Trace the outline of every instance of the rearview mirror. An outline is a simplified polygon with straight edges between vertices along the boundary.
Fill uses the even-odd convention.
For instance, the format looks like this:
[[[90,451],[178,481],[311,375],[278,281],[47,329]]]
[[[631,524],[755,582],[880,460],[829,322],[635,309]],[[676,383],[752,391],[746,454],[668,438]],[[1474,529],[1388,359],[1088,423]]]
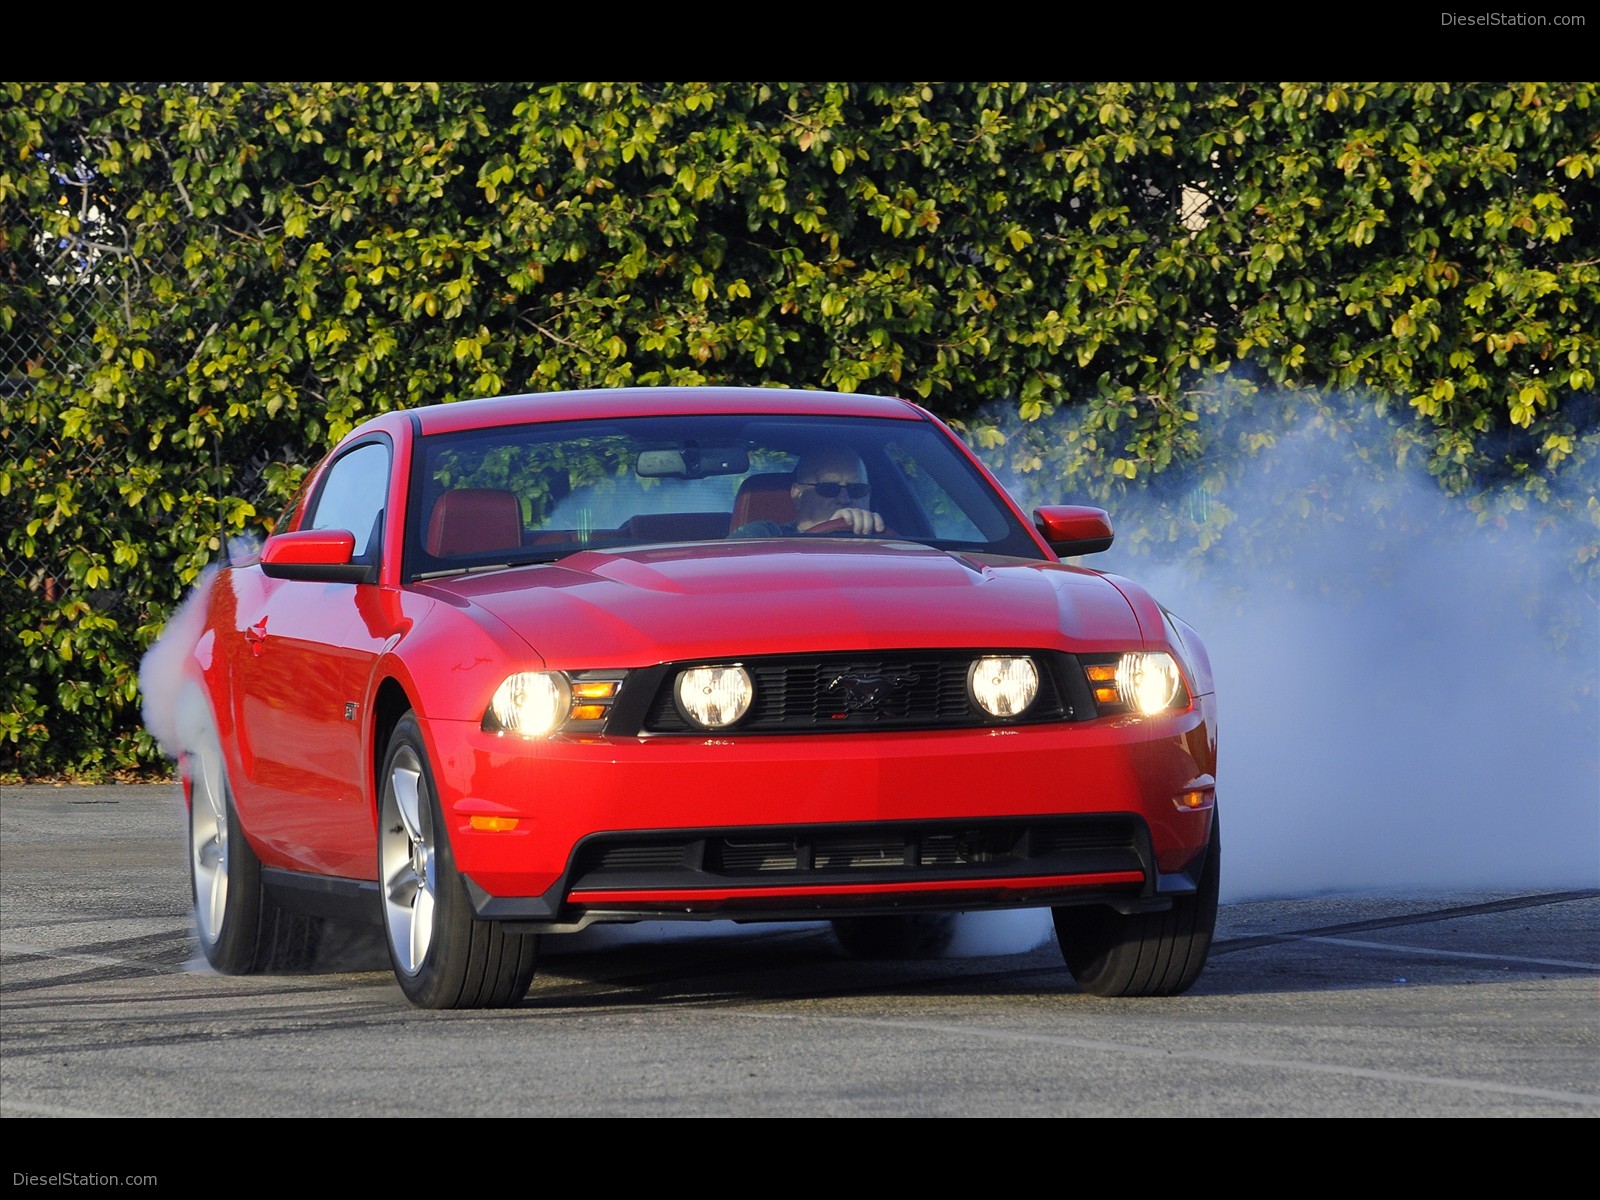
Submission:
[[[733,447],[701,447],[690,444],[678,449],[645,450],[638,455],[635,466],[635,473],[641,477],[653,478],[657,477],[697,479],[709,476],[743,474],[749,471],[749,456],[745,449]]]

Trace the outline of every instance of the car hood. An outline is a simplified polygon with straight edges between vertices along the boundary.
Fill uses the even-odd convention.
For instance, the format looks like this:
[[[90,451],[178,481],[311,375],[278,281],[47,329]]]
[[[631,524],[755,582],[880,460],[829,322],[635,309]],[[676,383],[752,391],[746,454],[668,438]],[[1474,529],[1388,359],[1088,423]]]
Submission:
[[[1057,563],[945,552],[912,542],[821,540],[659,546],[616,551],[585,551],[551,563],[433,581],[423,587],[448,603],[492,617],[513,631],[552,667],[624,666],[701,657],[907,647],[1122,648],[1141,645],[1138,620],[1119,588],[1097,572]]]

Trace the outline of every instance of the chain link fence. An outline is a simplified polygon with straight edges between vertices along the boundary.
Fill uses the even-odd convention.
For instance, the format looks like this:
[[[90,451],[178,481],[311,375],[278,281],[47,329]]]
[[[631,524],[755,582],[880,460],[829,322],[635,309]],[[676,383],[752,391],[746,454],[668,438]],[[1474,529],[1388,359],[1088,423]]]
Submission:
[[[135,748],[140,700],[132,685],[143,651],[171,615],[186,590],[176,567],[161,566],[137,579],[121,565],[120,553],[137,553],[151,567],[162,522],[176,519],[155,506],[130,504],[125,485],[132,472],[159,463],[189,491],[213,495],[220,514],[229,499],[248,501],[262,519],[275,514],[281,501],[272,495],[269,467],[311,464],[283,425],[213,440],[210,447],[175,447],[169,439],[152,450],[136,393],[110,398],[92,393],[87,381],[102,359],[104,340],[125,338],[129,313],[150,305],[137,291],[139,272],[120,270],[99,248],[120,244],[123,232],[100,214],[91,184],[59,176],[51,203],[74,207],[77,234],[59,237],[53,211],[7,214],[8,244],[0,247],[0,287],[4,288],[0,327],[0,618],[0,775],[47,776],[87,721],[109,766],[149,755]],[[227,549],[219,523],[214,557]],[[100,573],[86,576],[85,563],[99,564]]]
[[[0,404],[5,418],[0,423],[0,466],[15,479],[42,481],[70,477],[115,477],[123,461],[120,448],[90,440],[62,440],[59,411],[72,405],[55,387],[48,403],[36,402],[36,379],[42,376],[71,385],[97,359],[96,329],[103,324],[116,328],[129,302],[123,291],[131,285],[99,270],[92,237],[69,239],[54,237],[37,220],[31,223],[32,236],[4,259],[3,275],[18,315],[9,329],[0,329]],[[269,444],[233,439],[215,443],[214,477],[225,481],[228,495],[249,501],[263,514],[273,510],[266,470],[273,464],[312,465],[303,448],[287,442]],[[21,553],[12,534],[25,523],[25,505],[14,495],[4,506],[4,523],[0,535],[0,575],[23,582],[29,590],[53,599],[65,585],[58,555]],[[78,193],[84,228],[102,225],[87,184],[67,187],[62,198]]]
[[[38,220],[28,223],[29,236],[6,257],[9,304],[18,313],[8,329],[0,330],[0,361],[5,367],[0,382],[0,401],[5,405],[5,420],[0,423],[0,464],[16,487],[55,477],[70,469],[75,473],[98,472],[106,468],[104,447],[81,445],[66,449],[52,431],[53,422],[44,420],[34,394],[37,376],[54,376],[68,381],[80,375],[96,353],[93,341],[96,325],[114,303],[112,291],[79,244],[50,234]],[[59,556],[47,552],[25,555],[16,534],[27,519],[23,496],[12,494],[5,505],[4,539],[0,546],[0,574],[48,600],[55,600],[64,587]],[[76,191],[79,203],[93,210],[88,187],[64,188],[60,198],[66,204]]]

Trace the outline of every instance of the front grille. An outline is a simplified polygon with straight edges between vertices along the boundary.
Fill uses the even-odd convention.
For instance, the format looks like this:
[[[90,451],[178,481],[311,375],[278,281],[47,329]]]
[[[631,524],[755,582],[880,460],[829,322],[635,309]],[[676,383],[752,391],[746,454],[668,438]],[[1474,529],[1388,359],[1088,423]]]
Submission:
[[[1025,652],[964,650],[943,652],[920,651],[870,655],[838,654],[737,659],[753,679],[754,699],[750,710],[731,731],[750,733],[973,727],[1038,723],[1076,719],[1074,706],[1066,700],[1073,676],[1064,673],[1064,655],[1029,652],[1040,668],[1040,693],[1026,713],[1017,718],[995,719],[975,706],[968,695],[967,675],[972,662],[986,654]],[[680,664],[658,669],[639,731],[648,733],[704,733],[679,714],[672,694]],[[1082,716],[1094,715],[1091,707]]]

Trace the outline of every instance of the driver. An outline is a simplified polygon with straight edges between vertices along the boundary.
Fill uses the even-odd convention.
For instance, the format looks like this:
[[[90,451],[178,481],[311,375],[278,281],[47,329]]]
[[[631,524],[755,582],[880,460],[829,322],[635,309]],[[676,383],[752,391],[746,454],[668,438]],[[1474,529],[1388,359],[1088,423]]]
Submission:
[[[796,518],[793,522],[756,521],[741,526],[729,535],[736,538],[782,536],[805,532],[827,522],[842,521],[845,525],[838,531],[861,535],[882,533],[885,529],[882,517],[864,505],[871,493],[866,470],[860,457],[850,448],[836,446],[819,448],[803,452],[797,460],[790,495],[795,507]]]

